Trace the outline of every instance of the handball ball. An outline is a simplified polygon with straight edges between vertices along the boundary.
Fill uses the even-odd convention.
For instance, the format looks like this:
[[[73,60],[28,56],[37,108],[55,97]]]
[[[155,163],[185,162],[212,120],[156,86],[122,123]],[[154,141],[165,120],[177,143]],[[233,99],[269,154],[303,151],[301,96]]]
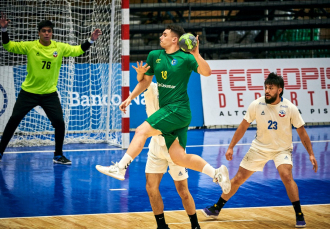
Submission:
[[[185,52],[189,52],[194,49],[197,45],[197,40],[195,36],[189,33],[185,33],[187,34],[183,34],[179,39],[179,47]]]

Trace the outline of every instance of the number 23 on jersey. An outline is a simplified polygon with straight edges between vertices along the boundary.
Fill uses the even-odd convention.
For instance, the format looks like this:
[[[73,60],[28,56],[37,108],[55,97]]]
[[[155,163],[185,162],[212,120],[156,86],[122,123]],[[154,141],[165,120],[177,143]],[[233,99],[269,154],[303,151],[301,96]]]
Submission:
[[[277,122],[275,121],[269,120],[268,122],[269,126],[268,124],[268,129],[272,129],[277,130]]]

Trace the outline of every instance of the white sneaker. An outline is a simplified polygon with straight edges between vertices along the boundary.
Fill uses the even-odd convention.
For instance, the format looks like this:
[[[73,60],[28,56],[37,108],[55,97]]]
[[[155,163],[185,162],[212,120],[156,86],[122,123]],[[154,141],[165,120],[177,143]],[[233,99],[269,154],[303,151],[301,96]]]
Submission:
[[[226,166],[222,165],[221,167],[215,170],[215,176],[213,180],[213,182],[218,183],[222,189],[224,194],[228,194],[230,192],[231,188],[231,182],[230,182],[228,170]]]
[[[106,175],[110,176],[119,180],[125,180],[125,177],[126,169],[121,169],[118,167],[118,163],[116,162],[115,164],[108,166],[106,166],[96,165],[96,169],[100,172]]]

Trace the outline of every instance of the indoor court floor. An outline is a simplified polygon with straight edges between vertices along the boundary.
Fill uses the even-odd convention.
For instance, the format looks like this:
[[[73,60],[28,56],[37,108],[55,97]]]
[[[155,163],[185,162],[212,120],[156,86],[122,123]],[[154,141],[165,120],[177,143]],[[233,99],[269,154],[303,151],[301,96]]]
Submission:
[[[109,165],[113,162],[119,161],[125,151],[105,144],[70,144],[64,146],[64,154],[72,161],[72,165],[63,165],[53,164],[52,158],[54,146],[36,147],[12,147],[7,149],[0,165],[0,228],[131,228],[156,228],[156,223],[152,213],[147,193],[145,187],[145,175],[144,171],[148,151],[146,147],[132,163],[127,172],[125,181],[120,181],[100,173],[95,169],[95,165]],[[264,168],[263,172],[256,172],[251,177],[226,204],[217,220],[206,218],[199,210],[216,202],[221,194],[221,188],[206,175],[190,170],[188,182],[190,191],[195,201],[201,228],[294,228],[295,222],[294,211],[273,162],[268,162]],[[293,129],[293,176],[299,188],[300,199],[308,228],[330,228],[330,126],[325,126],[305,127],[312,141],[313,148],[319,167],[318,173],[314,173],[308,154],[301,143],[297,132]],[[231,179],[238,169],[240,162],[247,151],[255,135],[256,129],[249,129],[235,148],[232,162],[225,159],[226,150],[236,129],[221,130],[217,129],[189,130],[188,135],[187,153],[198,154],[213,166],[218,167],[223,164],[227,166]],[[160,188],[163,198],[165,209],[165,218],[171,229],[180,228],[191,228],[189,221],[170,175],[166,173],[163,178]]]

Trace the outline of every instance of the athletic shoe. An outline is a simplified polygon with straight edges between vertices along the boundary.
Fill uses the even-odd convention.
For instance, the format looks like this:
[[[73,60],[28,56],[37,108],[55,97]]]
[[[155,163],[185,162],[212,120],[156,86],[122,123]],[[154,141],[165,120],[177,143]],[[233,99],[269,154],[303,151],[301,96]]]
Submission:
[[[205,217],[209,218],[210,217],[216,219],[218,218],[220,212],[217,208],[217,205],[215,204],[212,206],[208,207],[201,210]]]
[[[230,182],[228,170],[226,166],[224,165],[221,166],[221,167],[215,170],[215,176],[213,180],[213,182],[218,183],[222,189],[224,194],[228,194],[230,192],[231,188],[231,182]]]
[[[66,158],[66,157],[62,155],[57,155],[59,156],[54,156],[53,161],[55,163],[68,165],[73,163],[72,162]]]
[[[170,229],[166,223],[166,226],[159,227],[156,229]]]
[[[297,214],[296,215],[296,226],[294,227],[299,228],[306,227],[306,222],[305,222],[303,213],[299,213]]]
[[[111,162],[113,163],[113,165],[107,166],[96,165],[96,169],[100,172],[106,175],[110,176],[119,180],[125,180],[125,177],[126,169],[123,169],[119,168],[117,161],[116,163]]]

